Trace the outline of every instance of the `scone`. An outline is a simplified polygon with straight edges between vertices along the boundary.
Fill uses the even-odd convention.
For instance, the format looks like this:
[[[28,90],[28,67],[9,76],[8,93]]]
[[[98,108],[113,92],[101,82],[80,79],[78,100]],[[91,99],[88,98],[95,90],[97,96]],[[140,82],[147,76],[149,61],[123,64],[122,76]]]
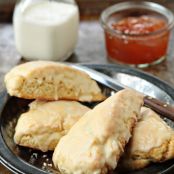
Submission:
[[[54,149],[58,142],[61,137],[66,134],[71,127],[88,111],[90,110],[89,108],[75,101],[54,101],[50,102],[42,101],[35,101],[30,104],[30,108],[28,112],[22,114],[19,119],[16,126],[15,131],[14,139],[15,143],[24,146],[40,150],[44,152],[48,151],[49,150],[54,150]]]
[[[120,162],[119,167],[123,169],[132,170],[143,168],[152,162],[160,162],[165,161],[169,159],[174,158],[174,130],[167,125],[155,112],[150,109],[142,107],[141,114],[142,118],[137,124],[133,131],[133,135],[128,145],[125,153],[123,157]]]
[[[28,62],[17,66],[13,68],[10,72],[6,74],[5,78],[5,82],[8,93],[12,96],[28,99],[34,99],[55,100],[62,99],[71,100],[86,101],[90,102],[91,101],[100,101],[104,99],[100,89],[96,82],[93,80],[85,73],[70,67],[70,66],[64,64],[48,61],[35,61],[31,62]]]
[[[70,174],[105,174],[110,169],[115,169],[117,165],[117,162],[124,150],[124,148],[128,141],[131,136],[132,129],[135,125],[139,114],[140,108],[143,102],[142,96],[138,93],[134,91],[126,89],[115,94],[96,106],[94,109],[86,113],[70,130],[66,136],[62,137],[55,149],[53,156],[53,162],[56,168],[60,169],[61,173]]]

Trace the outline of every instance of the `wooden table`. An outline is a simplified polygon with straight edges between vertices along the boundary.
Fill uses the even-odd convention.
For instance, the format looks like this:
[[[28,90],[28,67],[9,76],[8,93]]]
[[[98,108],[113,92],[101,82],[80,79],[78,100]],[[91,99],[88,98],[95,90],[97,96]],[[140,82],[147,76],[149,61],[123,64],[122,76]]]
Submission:
[[[81,17],[87,19],[89,20],[86,20],[82,20],[80,25],[79,38],[78,46],[77,47],[74,54],[66,61],[77,63],[103,63],[101,64],[109,63],[106,57],[103,33],[102,29],[97,19],[92,18],[90,21],[88,17]],[[4,86],[3,83],[3,76],[8,70],[19,62],[21,61],[20,56],[17,52],[15,48],[14,42],[13,29],[11,24],[0,24],[0,81],[1,85],[0,90],[2,90]],[[141,71],[145,71],[156,76],[174,86],[174,34],[174,30],[171,32],[173,33],[171,38],[169,52],[167,60],[158,65],[144,69]],[[0,173],[5,174],[10,174],[10,172],[2,166],[0,164]]]

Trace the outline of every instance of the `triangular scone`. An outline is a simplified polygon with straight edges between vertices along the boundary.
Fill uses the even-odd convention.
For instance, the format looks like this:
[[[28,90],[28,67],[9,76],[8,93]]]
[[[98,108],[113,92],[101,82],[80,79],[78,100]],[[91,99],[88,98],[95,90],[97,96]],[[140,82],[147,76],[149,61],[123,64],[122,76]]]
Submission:
[[[115,169],[117,165],[117,162],[124,150],[126,144],[131,136],[132,129],[135,125],[139,114],[140,108],[143,102],[142,96],[138,93],[134,91],[126,89],[115,94],[96,106],[94,109],[86,113],[70,130],[67,135],[62,138],[57,145],[53,154],[53,160],[55,167],[59,168],[62,173],[81,174],[105,174],[110,169]]]
[[[89,108],[75,101],[54,101],[50,102],[40,101],[35,101],[30,104],[30,108],[28,112],[22,114],[19,119],[17,125],[15,129],[14,141],[19,145],[28,147],[41,150],[42,151],[54,150],[54,149],[58,142],[60,138],[66,134],[69,130],[86,112],[90,110]]]
[[[119,167],[123,169],[129,170],[133,170],[142,168],[146,166],[152,162],[160,162],[168,160],[172,158],[174,158],[174,130],[167,125],[155,112],[148,108],[143,107],[141,110],[141,119],[137,124],[133,131],[133,135],[126,149],[126,151],[123,157],[120,162]]]
[[[13,68],[10,72],[6,74],[5,78],[5,82],[8,93],[12,96],[29,99],[37,99],[52,100],[65,99],[69,100],[88,101],[88,102],[93,101],[100,101],[104,99],[100,89],[96,82],[93,80],[85,73],[75,69],[67,65],[59,63],[46,61],[35,61],[31,62],[28,62],[17,66]]]

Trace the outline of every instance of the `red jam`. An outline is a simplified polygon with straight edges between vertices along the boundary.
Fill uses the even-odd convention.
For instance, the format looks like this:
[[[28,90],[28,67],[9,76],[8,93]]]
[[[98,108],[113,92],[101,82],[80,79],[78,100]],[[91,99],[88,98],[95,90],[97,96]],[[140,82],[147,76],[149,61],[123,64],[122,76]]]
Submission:
[[[109,58],[113,59],[111,60],[115,60],[128,64],[148,64],[152,63],[156,61],[160,58],[166,55],[169,37],[169,31],[165,31],[161,32],[159,31],[166,27],[166,23],[163,19],[155,17],[149,16],[142,16],[138,17],[130,17],[124,18],[121,20],[117,22],[111,22],[111,28],[117,32],[119,34],[113,34],[107,31],[105,31],[106,43],[107,50]]]

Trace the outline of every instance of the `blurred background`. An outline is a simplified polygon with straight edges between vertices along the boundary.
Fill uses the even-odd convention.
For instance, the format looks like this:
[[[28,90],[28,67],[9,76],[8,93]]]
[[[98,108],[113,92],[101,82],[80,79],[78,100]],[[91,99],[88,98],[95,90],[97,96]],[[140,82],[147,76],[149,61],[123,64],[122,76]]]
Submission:
[[[108,6],[113,4],[117,2],[122,2],[125,0],[76,0],[76,1],[79,6],[81,17],[82,18],[88,17],[89,19],[90,17],[93,18],[98,17],[102,10]],[[12,16],[14,7],[17,0],[0,0],[0,22],[11,22],[12,20]],[[174,0],[154,0],[150,2],[158,2],[156,3],[162,4],[170,9],[174,12]]]

